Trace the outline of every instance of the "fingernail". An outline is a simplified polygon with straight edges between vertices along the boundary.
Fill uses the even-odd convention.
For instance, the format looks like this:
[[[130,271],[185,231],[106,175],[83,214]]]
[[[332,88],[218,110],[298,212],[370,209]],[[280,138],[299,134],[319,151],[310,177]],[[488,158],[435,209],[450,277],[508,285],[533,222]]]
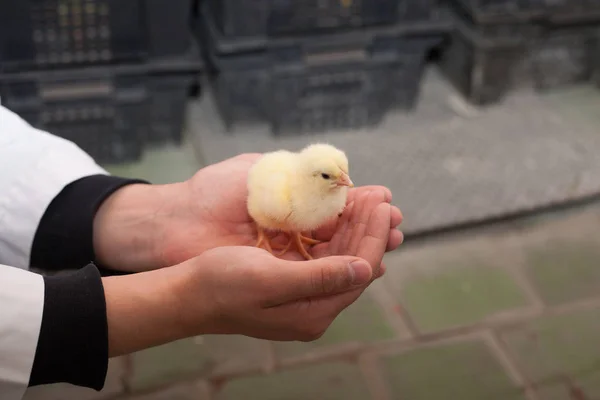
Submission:
[[[372,276],[372,270],[370,266],[367,262],[361,260],[357,260],[350,264],[352,275],[351,281],[353,285],[361,285],[365,284],[369,282]]]

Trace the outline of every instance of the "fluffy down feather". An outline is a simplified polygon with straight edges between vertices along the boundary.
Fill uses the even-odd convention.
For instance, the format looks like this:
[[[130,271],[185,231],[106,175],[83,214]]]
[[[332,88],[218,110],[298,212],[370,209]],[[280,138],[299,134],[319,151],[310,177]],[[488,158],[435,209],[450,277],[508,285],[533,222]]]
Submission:
[[[349,177],[348,160],[344,152],[328,144],[313,144],[297,153],[281,150],[263,155],[249,171],[248,182],[248,212],[257,224],[259,231],[259,239],[264,230],[282,231],[295,235],[303,231],[311,231],[321,226],[342,212],[346,203],[348,188],[353,185]],[[315,241],[299,236],[310,243]]]

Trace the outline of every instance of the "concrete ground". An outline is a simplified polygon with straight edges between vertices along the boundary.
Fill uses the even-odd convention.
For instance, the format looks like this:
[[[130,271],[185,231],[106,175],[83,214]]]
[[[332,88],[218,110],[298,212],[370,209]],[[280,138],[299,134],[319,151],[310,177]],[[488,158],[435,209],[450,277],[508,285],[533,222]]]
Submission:
[[[105,390],[100,393],[62,385],[29,390],[26,400],[98,399],[173,400],[295,400],[308,399],[331,400],[455,400],[517,400],[600,400],[600,202],[475,229],[412,241],[408,239],[401,249],[385,257],[389,272],[338,318],[324,336],[314,343],[275,343],[242,337],[208,336],[184,340],[113,360]],[[397,129],[411,126],[415,151],[427,160],[412,157],[417,173],[408,171],[418,184],[402,176],[393,159],[385,161],[391,171],[378,181],[393,186],[397,201],[405,213],[409,232],[417,232],[455,222],[461,222],[593,193],[599,179],[600,115],[590,104],[600,104],[600,96],[582,88],[538,98],[527,93],[517,95],[505,104],[489,110],[472,110],[454,98],[425,94],[421,110],[409,117],[397,115]],[[114,174],[146,178],[158,184],[185,179],[201,166],[236,153],[269,147],[263,133],[250,131],[242,142],[216,133],[215,118],[202,102],[191,106],[188,142],[183,147],[151,150],[139,164],[109,167]],[[497,132],[510,127],[509,138],[535,134],[538,139],[490,151],[490,141],[455,143],[461,130],[476,141],[476,132]],[[364,184],[373,173],[367,158],[364,143],[369,142],[369,132],[359,132],[349,139],[355,146],[348,151],[360,160],[352,166]],[[439,157],[418,139],[418,132],[435,131],[441,136],[446,128],[453,141],[429,140]],[[466,157],[445,157],[447,170],[456,176],[448,182],[438,168],[445,149]],[[495,159],[469,158],[479,148]],[[557,127],[570,127],[561,138]],[[432,212],[433,217],[419,209],[419,203]],[[209,115],[210,125],[198,115]],[[539,114],[537,118],[527,118],[534,110]],[[510,168],[501,169],[503,159]],[[488,177],[496,178],[486,187]],[[406,191],[397,181],[406,182]],[[387,136],[388,147],[394,142]]]

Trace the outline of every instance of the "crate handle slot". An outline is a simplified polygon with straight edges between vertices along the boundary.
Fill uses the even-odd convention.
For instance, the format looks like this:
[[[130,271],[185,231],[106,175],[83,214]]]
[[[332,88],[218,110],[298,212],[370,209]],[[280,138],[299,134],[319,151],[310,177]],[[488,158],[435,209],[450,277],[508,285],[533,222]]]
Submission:
[[[359,49],[355,50],[332,52],[323,52],[308,54],[306,54],[304,58],[306,63],[313,66],[318,65],[322,65],[338,63],[342,62],[355,61],[365,61],[368,57],[367,52],[363,49]]]
[[[304,86],[300,94],[300,98],[305,101],[322,95],[333,96],[337,98],[341,96],[349,96],[352,98],[365,96],[369,82],[368,76],[363,72],[359,73],[354,73],[350,78],[340,79],[333,79],[327,82],[322,79],[313,80],[309,78],[308,82]]]
[[[110,96],[114,92],[114,88],[112,85],[105,83],[101,83],[93,84],[90,83],[86,84],[71,84],[65,85],[49,84],[43,85],[40,89],[40,94],[43,100],[61,100],[72,99],[93,98]]]
[[[351,81],[335,83],[327,85],[321,86],[315,86],[311,85],[305,88],[302,93],[302,98],[308,98],[323,94],[348,94],[359,93],[361,89],[364,85],[364,81],[357,80],[355,81]]]

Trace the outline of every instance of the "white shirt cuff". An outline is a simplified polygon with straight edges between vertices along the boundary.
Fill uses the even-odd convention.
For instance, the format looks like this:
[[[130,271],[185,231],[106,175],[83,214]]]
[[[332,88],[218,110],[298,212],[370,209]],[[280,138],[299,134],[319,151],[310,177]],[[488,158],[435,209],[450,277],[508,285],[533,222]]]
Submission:
[[[36,351],[42,321],[44,304],[44,282],[42,276],[31,272],[11,267],[0,265],[0,397],[4,400],[20,400],[24,394],[28,385]]]

